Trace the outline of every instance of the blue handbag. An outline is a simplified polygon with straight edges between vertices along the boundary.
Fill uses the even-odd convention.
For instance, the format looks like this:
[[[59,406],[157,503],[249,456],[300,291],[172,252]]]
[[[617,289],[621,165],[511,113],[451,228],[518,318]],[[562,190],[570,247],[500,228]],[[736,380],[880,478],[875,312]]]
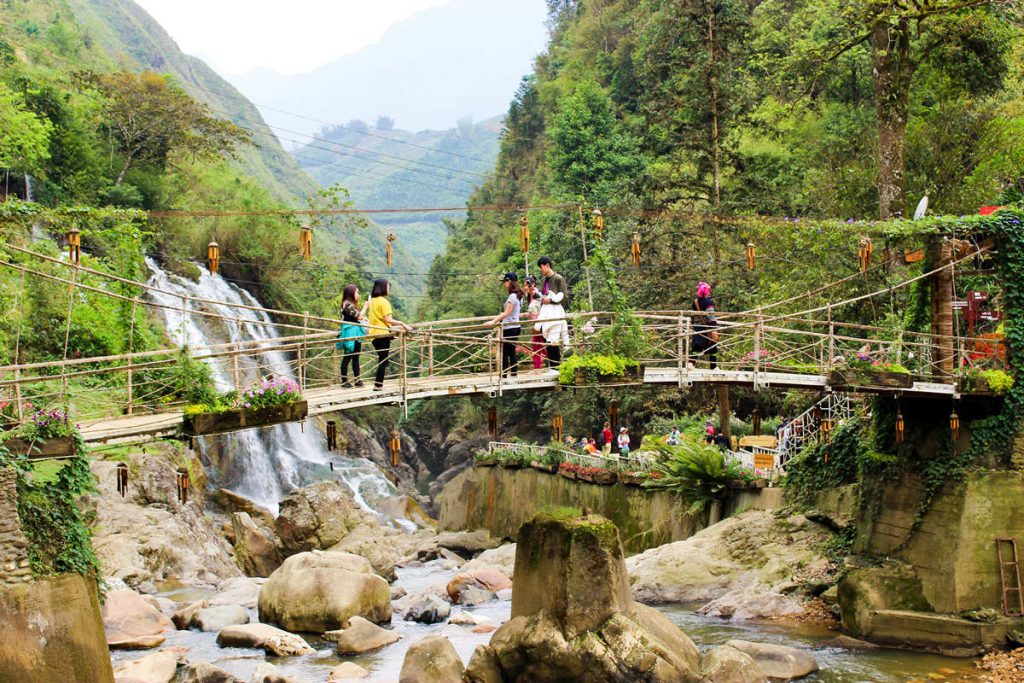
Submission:
[[[339,340],[345,340],[336,342],[336,349],[342,350],[346,353],[351,353],[355,351],[356,342],[366,335],[367,330],[366,326],[356,323],[346,323],[342,323],[339,333]]]

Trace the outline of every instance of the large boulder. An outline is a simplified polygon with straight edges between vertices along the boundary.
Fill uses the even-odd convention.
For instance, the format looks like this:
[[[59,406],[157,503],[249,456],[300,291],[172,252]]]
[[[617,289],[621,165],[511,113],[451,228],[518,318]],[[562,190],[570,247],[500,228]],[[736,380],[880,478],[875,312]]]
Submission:
[[[263,649],[267,654],[278,656],[293,656],[311,654],[316,651],[311,647],[299,636],[263,623],[252,623],[243,625],[231,626],[224,629],[217,635],[217,644],[222,647],[238,647]]]
[[[366,669],[352,662],[345,662],[333,668],[332,668],[328,675],[328,683],[344,683],[349,681],[369,678],[370,672]]]
[[[351,616],[360,616],[377,623],[389,623],[391,618],[390,588],[387,582],[375,574],[368,560],[352,554],[336,552],[304,552],[290,557],[268,578],[259,594],[259,614],[262,621],[277,623],[289,631],[319,633],[346,627]]]
[[[767,679],[756,662],[747,654],[735,648],[727,646],[718,646],[709,651],[701,661],[701,673],[709,683],[766,683]]]
[[[281,563],[281,556],[274,538],[256,523],[247,512],[234,512],[232,516],[232,527],[234,538],[234,550],[235,558],[246,574],[251,576],[268,577]]]
[[[408,621],[413,621],[425,624],[432,624],[442,622],[450,616],[451,604],[432,594],[419,594],[408,599],[404,619]]]
[[[468,590],[473,588],[493,593],[513,587],[512,580],[497,566],[479,565],[475,568],[461,573],[451,579],[446,588],[448,595],[454,604],[463,603],[463,594]]]
[[[111,590],[107,595],[102,610],[104,628],[109,646],[115,649],[136,649],[159,646],[165,639],[164,632],[173,629],[173,623],[159,611],[152,606],[132,589]]]
[[[179,678],[179,683],[245,683],[228,672],[208,662],[197,662],[199,663],[190,664]]]
[[[251,609],[256,608],[261,589],[266,580],[262,578],[242,577],[235,577],[220,582],[217,586],[215,595],[208,600],[209,605],[217,605],[236,604]]]
[[[483,567],[496,567],[509,578],[513,576],[516,551],[516,543],[509,543],[492,549],[486,550],[462,566],[461,571],[467,573]]]
[[[655,683],[695,683],[700,680],[699,657],[696,647],[679,628],[656,610],[633,602],[617,530],[611,521],[599,516],[570,518],[541,513],[519,530],[512,595],[512,619],[495,632],[488,646],[478,646],[465,673],[468,683],[551,683],[570,680],[585,680],[589,683],[617,683],[634,679]]]
[[[248,610],[238,605],[216,605],[203,608],[196,611],[190,623],[201,631],[208,632],[218,632],[229,626],[246,624],[250,622],[250,616]]]
[[[491,537],[488,531],[484,530],[474,531],[455,531],[439,533],[434,540],[437,547],[451,550],[464,555],[473,555],[500,546],[502,542],[500,538]]]
[[[375,572],[389,582],[396,580],[395,566],[402,556],[403,548],[407,535],[400,531],[380,526],[374,523],[366,523],[356,527],[340,542],[330,547],[330,551],[346,552],[364,557],[369,560]]]
[[[872,617],[875,612],[885,610],[932,611],[932,607],[924,596],[922,582],[913,566],[893,559],[877,567],[854,569],[846,573],[838,585],[837,597],[844,630],[853,636],[870,638],[872,634]]]
[[[445,636],[428,636],[409,647],[405,656],[399,678],[399,683],[462,683],[462,678],[465,667],[451,642]]]
[[[243,512],[248,514],[259,526],[273,529],[275,517],[272,512],[244,496],[224,488],[219,488],[210,497],[227,513]]]
[[[358,526],[369,523],[377,524],[371,515],[359,508],[350,489],[344,483],[336,481],[322,481],[293,491],[281,501],[278,516],[275,521],[275,528],[285,555],[317,549],[327,549],[339,543]]]
[[[175,678],[178,665],[177,657],[165,652],[154,652],[137,659],[122,663],[114,671],[114,677],[115,683],[168,683]]]
[[[750,511],[714,524],[685,540],[660,546],[631,557],[627,562],[634,598],[645,603],[715,601],[708,608],[708,613],[736,618],[758,618],[779,616],[799,611],[798,595],[784,596],[807,575],[817,577],[829,572],[830,563],[820,549],[833,534],[829,529],[802,516],[778,517],[768,511]]]
[[[339,632],[331,632],[337,635],[337,643],[336,650],[339,655],[348,655],[359,654],[379,649],[400,640],[401,636],[393,631],[385,629],[361,617],[352,616],[349,627]]]
[[[273,664],[266,662],[262,662],[256,666],[250,679],[250,683],[302,683],[299,681],[285,675]]]
[[[757,665],[771,683],[782,683],[803,678],[819,670],[818,662],[813,656],[801,650],[784,646],[738,640],[730,640],[725,645],[748,655]]]

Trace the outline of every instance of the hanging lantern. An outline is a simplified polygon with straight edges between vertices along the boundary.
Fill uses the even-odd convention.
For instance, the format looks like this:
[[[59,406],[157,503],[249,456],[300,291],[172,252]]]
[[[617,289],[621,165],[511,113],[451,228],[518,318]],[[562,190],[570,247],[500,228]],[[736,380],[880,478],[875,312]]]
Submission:
[[[496,406],[493,405],[488,407],[488,432],[492,438],[496,438],[498,434],[498,424]]]
[[[179,468],[176,473],[176,483],[177,495],[179,502],[183,505],[187,504],[188,500],[189,480],[189,476],[187,470],[183,468]]]
[[[69,229],[68,234],[69,258],[72,263],[76,265],[80,263],[81,243],[81,237],[80,230],[74,226]]]
[[[329,420],[326,424],[327,450],[332,451],[337,450],[337,426],[335,420]]]
[[[300,233],[300,254],[304,260],[312,260],[312,230],[308,225],[302,227]]]
[[[557,414],[552,417],[552,440],[561,442],[562,438],[563,420],[562,415]]]
[[[746,246],[747,264],[748,270],[754,270],[756,265],[756,251],[754,243],[751,240]]]
[[[386,262],[389,269],[392,267],[393,255],[393,249],[392,244],[397,238],[393,232],[389,231],[386,237]]]
[[[116,473],[116,482],[117,492],[124,498],[127,490],[128,476],[128,468],[126,463],[122,462],[117,464]]]
[[[401,439],[398,430],[392,430],[389,446],[392,467],[398,467],[400,462],[401,446]]]
[[[864,236],[860,239],[859,252],[860,271],[865,272],[869,267],[873,251],[872,242],[870,237]]]
[[[832,429],[832,420],[827,418],[822,420],[821,425],[821,431],[822,443],[827,445],[830,440],[830,436]]]
[[[635,231],[632,238],[631,251],[631,256],[633,265],[639,267],[640,263],[641,250],[640,243],[640,233]]]
[[[524,253],[528,253],[530,245],[530,233],[527,215],[522,212],[519,222],[519,236],[520,248]]]
[[[905,433],[905,421],[901,412],[897,412],[895,424],[895,430],[896,442],[900,444],[904,443]]]
[[[602,212],[596,207],[592,212],[592,218],[594,234],[594,239],[598,242],[603,241],[605,223]]]
[[[950,426],[953,443],[958,440],[960,427],[960,419],[955,409],[954,409],[950,416]]]
[[[212,274],[216,274],[219,268],[220,248],[216,241],[211,241],[208,245],[208,269]]]

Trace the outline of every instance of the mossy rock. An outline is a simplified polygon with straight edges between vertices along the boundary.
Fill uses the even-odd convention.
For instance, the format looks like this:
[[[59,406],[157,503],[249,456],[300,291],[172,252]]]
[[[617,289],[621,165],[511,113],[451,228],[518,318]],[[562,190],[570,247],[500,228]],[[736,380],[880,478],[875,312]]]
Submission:
[[[911,565],[890,560],[881,566],[852,570],[841,579],[838,585],[838,604],[840,608],[844,630],[853,636],[864,637],[870,634],[872,613],[881,610],[933,611],[933,607],[924,596],[921,579]]]

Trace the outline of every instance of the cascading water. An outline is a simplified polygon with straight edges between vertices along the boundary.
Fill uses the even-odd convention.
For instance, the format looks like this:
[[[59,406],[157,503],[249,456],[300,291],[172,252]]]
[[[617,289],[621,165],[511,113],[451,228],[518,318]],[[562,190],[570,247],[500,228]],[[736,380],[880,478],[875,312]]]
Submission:
[[[196,442],[205,464],[210,465],[215,483],[245,496],[276,513],[280,499],[294,488],[320,480],[333,478],[345,481],[353,491],[357,502],[364,508],[375,511],[377,502],[400,494],[371,462],[364,459],[340,457],[327,451],[324,437],[312,429],[304,430],[300,424],[290,423],[262,429],[252,429],[214,437],[198,438]],[[200,266],[198,283],[165,271],[152,259],[145,260],[151,272],[150,285],[171,294],[150,290],[148,296],[165,307],[162,311],[167,331],[174,341],[194,348],[230,343],[266,340],[282,336],[264,310],[253,310],[230,305],[237,304],[261,307],[255,297]],[[239,371],[243,385],[256,381],[261,373],[294,379],[287,357],[281,351],[254,351],[249,362],[240,364]],[[234,388],[234,369],[219,359],[207,358],[218,390],[226,391]],[[203,311],[239,320],[225,320],[202,315]],[[411,524],[405,520],[397,520],[404,525]],[[220,303],[206,303],[198,298]]]

